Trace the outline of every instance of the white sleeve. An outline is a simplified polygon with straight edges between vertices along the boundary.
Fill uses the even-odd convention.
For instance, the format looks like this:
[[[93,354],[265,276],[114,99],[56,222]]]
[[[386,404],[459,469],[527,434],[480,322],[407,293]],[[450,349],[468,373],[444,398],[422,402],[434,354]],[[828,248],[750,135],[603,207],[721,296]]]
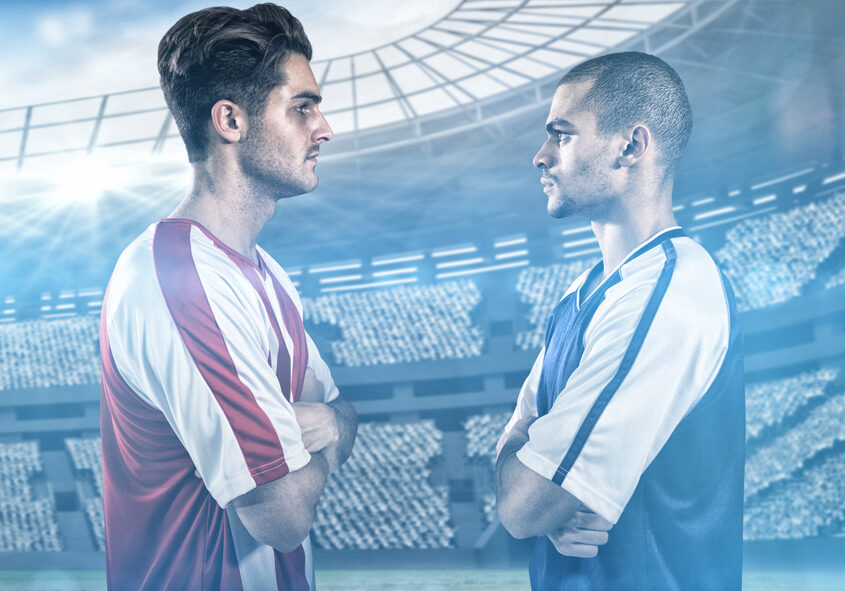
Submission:
[[[306,465],[311,459],[301,440],[301,433],[292,407],[282,393],[278,379],[268,361],[270,346],[260,301],[251,297],[250,288],[198,261],[196,266],[179,268],[161,276],[161,292],[135,308],[134,328],[116,362],[135,390],[144,393],[144,398],[163,413],[185,448],[209,491],[221,507],[258,486],[279,478]],[[199,260],[204,254],[194,253]]]
[[[543,348],[536,359],[528,376],[521,387],[518,397],[516,407],[512,416],[506,425],[502,434],[497,444],[497,455],[509,433],[515,424],[521,419],[525,417],[536,417],[537,413],[536,396],[543,363],[545,350]]]
[[[339,397],[339,391],[334,381],[329,368],[322,358],[316,345],[306,331],[306,337],[308,352],[308,361],[307,368],[312,370],[316,379],[322,386],[322,402],[327,403],[331,402]]]
[[[652,296],[659,291],[647,283],[602,304],[597,311],[584,337],[585,348],[579,365],[557,397],[549,413],[533,423],[529,430],[529,441],[516,455],[524,465],[561,486],[592,510],[613,523],[617,521],[646,469],[682,419],[706,391],[718,372],[726,352],[729,338],[729,316],[723,294],[697,293],[689,287],[671,282],[655,309]],[[700,306],[701,297],[715,301],[715,305]]]

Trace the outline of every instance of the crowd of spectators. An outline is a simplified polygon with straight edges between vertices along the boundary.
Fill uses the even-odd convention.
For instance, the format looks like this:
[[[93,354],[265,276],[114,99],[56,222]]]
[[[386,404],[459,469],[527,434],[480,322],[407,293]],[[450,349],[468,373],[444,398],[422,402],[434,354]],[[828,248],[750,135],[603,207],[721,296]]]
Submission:
[[[0,390],[80,385],[97,383],[100,376],[99,352],[97,348],[98,320],[95,316],[75,316],[58,319],[26,321],[0,324]]]
[[[803,286],[815,277],[819,264],[827,258],[845,235],[845,193],[784,212],[775,212],[764,217],[745,220],[732,227],[726,234],[726,244],[714,254],[736,290],[739,310],[756,309],[791,299],[801,294]]]
[[[467,458],[475,464],[480,476],[476,478],[476,487],[483,492],[480,496],[482,517],[484,522],[489,524],[494,518],[496,511],[495,493],[491,490],[495,479],[494,472],[496,458],[495,447],[512,413],[508,412],[500,413],[484,413],[470,416],[464,424],[464,434],[466,441]]]
[[[91,477],[96,496],[91,498],[87,498],[83,500],[84,509],[93,533],[97,550],[105,550],[104,513],[103,514],[102,466],[101,439],[96,438],[65,438],[65,445],[70,455],[74,469]]]
[[[508,412],[490,414],[479,414],[470,416],[464,424],[464,430],[467,448],[467,457],[472,458],[480,457],[489,458],[495,458],[495,446],[512,414]]]
[[[746,389],[746,404],[747,424],[746,431],[748,439],[755,439],[766,427],[780,423],[784,418],[790,416],[801,406],[810,400],[824,395],[827,385],[836,378],[838,371],[834,368],[824,368],[814,371],[808,371],[792,377],[748,385]]]
[[[96,548],[101,551],[105,551],[105,541],[104,518],[103,500],[100,496],[96,498],[88,498],[84,500],[84,507],[86,515],[93,531]]]
[[[101,440],[98,436],[97,438],[66,438],[65,443],[75,469],[82,472],[89,471],[93,481],[93,485],[99,497],[102,497],[102,467]]]
[[[412,423],[360,424],[352,456],[338,471],[330,476],[318,506],[312,532],[312,538],[316,546],[329,549],[355,549],[442,548],[451,546],[454,532],[450,522],[447,487],[431,485],[429,461],[442,454],[442,434],[430,420]]]
[[[746,458],[745,491],[746,498],[782,479],[787,478],[810,458],[820,451],[832,446],[835,442],[845,440],[845,423],[842,419],[845,415],[845,394],[840,393],[813,408],[802,421],[779,436],[758,447]]]
[[[595,262],[594,260],[581,260],[571,263],[527,267],[520,272],[517,281],[516,287],[521,303],[531,306],[527,316],[531,329],[519,332],[516,337],[516,346],[523,350],[539,350],[543,344],[545,331],[548,318],[554,307],[560,300],[566,290],[575,279]]]
[[[755,502],[746,504],[744,516],[744,538],[749,539],[781,539],[813,537],[833,532],[828,530],[845,519],[845,453],[829,457],[805,471],[800,479],[792,479],[760,496]]]
[[[29,479],[35,474],[42,471],[42,467],[37,443],[33,441],[0,444],[0,551],[58,551],[63,550],[54,508],[49,498],[35,498]]]
[[[335,293],[303,300],[305,322],[312,324],[330,324],[339,328],[342,338],[330,343],[334,359],[339,365],[358,366],[444,359],[458,359],[481,355],[484,338],[482,328],[473,323],[472,313],[481,300],[481,292],[472,280],[423,285],[402,286],[390,289]]]

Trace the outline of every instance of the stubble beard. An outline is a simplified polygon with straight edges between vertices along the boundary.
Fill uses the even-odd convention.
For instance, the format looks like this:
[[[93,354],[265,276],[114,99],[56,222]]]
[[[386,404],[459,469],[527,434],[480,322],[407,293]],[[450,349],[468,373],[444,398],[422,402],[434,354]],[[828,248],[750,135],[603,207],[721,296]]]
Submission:
[[[564,195],[558,176],[548,175],[554,182],[555,193],[549,196],[547,207],[548,214],[554,218],[579,217],[587,218],[591,220],[600,219],[612,208],[612,201],[610,180],[601,174],[601,168],[591,161],[586,161],[569,177],[574,180],[587,180],[575,186],[568,185],[570,191]]]
[[[306,171],[306,164],[297,165],[295,158],[284,144],[268,141],[260,121],[241,143],[240,158],[239,158],[241,169],[252,191],[265,194],[276,200],[292,197],[313,191],[317,185],[316,179],[297,178],[304,175],[296,173],[298,168]]]

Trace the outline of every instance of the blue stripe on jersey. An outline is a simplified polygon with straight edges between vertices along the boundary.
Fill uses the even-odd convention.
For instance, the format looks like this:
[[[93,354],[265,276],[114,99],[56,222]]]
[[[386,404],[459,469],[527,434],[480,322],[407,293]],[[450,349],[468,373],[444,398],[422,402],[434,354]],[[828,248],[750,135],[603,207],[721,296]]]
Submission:
[[[675,249],[670,240],[663,240],[662,245],[666,259],[660,275],[617,371],[615,375],[602,391],[594,403],[580,427],[572,443],[552,479],[556,484],[561,485],[566,475],[571,469],[599,418],[626,376],[634,363],[670,282],[675,266],[677,256]]]

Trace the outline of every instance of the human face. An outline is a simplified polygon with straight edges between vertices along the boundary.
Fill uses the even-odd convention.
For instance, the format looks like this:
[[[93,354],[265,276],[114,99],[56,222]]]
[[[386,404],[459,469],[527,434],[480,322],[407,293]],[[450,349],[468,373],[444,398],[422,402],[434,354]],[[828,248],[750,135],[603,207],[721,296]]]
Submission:
[[[541,181],[548,199],[547,210],[550,215],[557,218],[573,216],[598,219],[606,215],[612,201],[611,181],[612,159],[609,155],[609,140],[598,133],[596,115],[582,107],[583,99],[592,86],[593,81],[562,84],[555,92],[546,125],[547,139],[533,159],[533,164],[542,171]]]
[[[255,183],[278,199],[310,192],[316,188],[318,179],[315,169],[320,145],[333,138],[333,132],[319,108],[321,98],[318,87],[307,59],[302,55],[294,53],[290,55],[284,64],[285,83],[275,88],[269,93],[263,114],[250,117],[246,139],[241,142],[239,157],[243,172]]]

